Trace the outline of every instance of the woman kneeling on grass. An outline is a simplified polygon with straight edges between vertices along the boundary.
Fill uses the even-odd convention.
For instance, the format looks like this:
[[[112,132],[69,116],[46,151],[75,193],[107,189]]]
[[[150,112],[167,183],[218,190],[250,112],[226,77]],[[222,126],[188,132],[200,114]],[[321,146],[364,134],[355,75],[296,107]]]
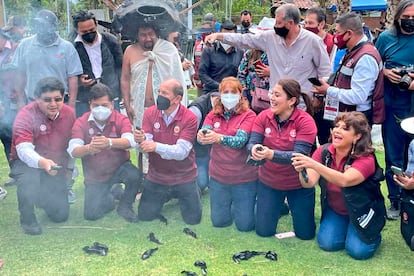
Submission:
[[[351,112],[338,115],[335,120],[331,136],[332,144],[327,144],[318,148],[311,158],[298,153],[294,153],[292,159],[296,171],[307,170],[308,180],[307,182],[299,172],[300,181],[303,187],[313,187],[319,182],[321,189],[321,198],[322,214],[319,231],[317,235],[317,241],[321,249],[328,251],[335,251],[345,249],[352,258],[360,260],[372,257],[381,243],[381,231],[385,223],[385,212],[384,199],[381,193],[379,182],[384,179],[382,171],[376,161],[371,141],[370,127],[365,116],[359,112]]]
[[[311,115],[297,107],[301,97],[305,97],[301,92],[301,88],[298,82],[292,79],[281,79],[270,92],[270,108],[261,112],[257,117],[253,126],[248,147],[251,151],[252,159],[257,162],[251,165],[259,165],[259,178],[257,192],[256,232],[259,236],[268,237],[275,234],[285,197],[287,197],[292,216],[295,235],[300,239],[307,240],[314,238],[315,232],[314,208],[315,204],[315,188],[302,188],[298,177],[291,163],[292,152],[299,152],[305,154],[310,154],[317,132],[315,123]],[[305,100],[309,109],[309,101]]]
[[[209,173],[211,177],[209,187],[211,211],[211,218],[213,226],[218,227],[225,227],[231,225],[234,221],[236,226],[239,231],[250,231],[254,229],[254,211],[256,200],[256,194],[257,168],[246,165],[247,154],[246,145],[249,139],[250,132],[254,121],[256,117],[255,113],[249,109],[247,100],[242,97],[242,87],[240,82],[234,77],[228,77],[223,79],[219,86],[220,98],[215,101],[213,109],[207,116],[204,122],[202,129],[198,131],[197,137],[199,144],[212,144],[210,156]]]

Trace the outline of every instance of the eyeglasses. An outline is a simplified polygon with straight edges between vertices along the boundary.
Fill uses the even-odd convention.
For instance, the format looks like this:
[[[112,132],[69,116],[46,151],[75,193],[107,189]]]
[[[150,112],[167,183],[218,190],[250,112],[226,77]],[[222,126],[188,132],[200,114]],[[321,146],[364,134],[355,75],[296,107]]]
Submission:
[[[57,97],[53,97],[55,98],[49,97],[47,97],[41,98],[41,100],[47,103],[53,102],[52,101],[53,99],[56,103],[61,102],[63,101],[63,97],[59,97],[59,96]]]

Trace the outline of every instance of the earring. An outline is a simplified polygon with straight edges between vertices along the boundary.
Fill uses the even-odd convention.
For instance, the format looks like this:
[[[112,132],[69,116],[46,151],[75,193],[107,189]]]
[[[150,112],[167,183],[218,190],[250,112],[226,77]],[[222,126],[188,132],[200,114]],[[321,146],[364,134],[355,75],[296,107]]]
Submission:
[[[353,155],[355,151],[355,147],[356,143],[354,141],[353,143],[351,153],[351,155]]]

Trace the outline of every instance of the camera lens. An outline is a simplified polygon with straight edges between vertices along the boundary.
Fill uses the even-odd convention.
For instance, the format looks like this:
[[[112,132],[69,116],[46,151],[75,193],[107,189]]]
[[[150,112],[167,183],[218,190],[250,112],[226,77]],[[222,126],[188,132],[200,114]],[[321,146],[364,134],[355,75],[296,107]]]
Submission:
[[[407,90],[409,87],[412,81],[412,79],[408,74],[404,74],[406,75],[403,75],[399,83],[398,84],[399,88],[405,90]]]

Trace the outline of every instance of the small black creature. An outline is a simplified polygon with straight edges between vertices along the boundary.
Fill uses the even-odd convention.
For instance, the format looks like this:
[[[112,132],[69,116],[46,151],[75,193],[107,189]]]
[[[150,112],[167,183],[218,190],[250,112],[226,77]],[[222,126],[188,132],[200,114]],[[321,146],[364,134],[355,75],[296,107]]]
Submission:
[[[149,240],[157,244],[161,245],[163,243],[161,242],[156,238],[154,233],[152,232],[150,232],[148,236]]]
[[[197,273],[191,271],[187,271],[183,270],[182,272],[181,270],[181,274],[185,274],[187,276],[198,276]]]
[[[199,267],[201,268],[202,274],[203,275],[207,275],[207,269],[206,271],[207,267],[206,262],[202,260],[197,260],[194,264],[194,266]]]
[[[166,225],[168,225],[168,221],[164,216],[160,214],[158,217],[159,220]]]
[[[265,258],[270,260],[273,261],[277,261],[277,255],[276,253],[272,251],[268,251],[267,253],[266,251]]]
[[[193,237],[197,239],[197,234],[193,231],[190,229],[186,227],[186,228],[183,229],[183,231],[184,233]]]
[[[242,251],[234,254],[232,258],[235,263],[240,263],[241,260],[247,260],[255,256],[262,255],[264,255],[264,252],[250,251],[246,250],[248,251]]]
[[[149,249],[144,252],[141,257],[142,260],[145,260],[152,256],[153,253],[159,249],[157,248],[152,248],[154,249]]]

